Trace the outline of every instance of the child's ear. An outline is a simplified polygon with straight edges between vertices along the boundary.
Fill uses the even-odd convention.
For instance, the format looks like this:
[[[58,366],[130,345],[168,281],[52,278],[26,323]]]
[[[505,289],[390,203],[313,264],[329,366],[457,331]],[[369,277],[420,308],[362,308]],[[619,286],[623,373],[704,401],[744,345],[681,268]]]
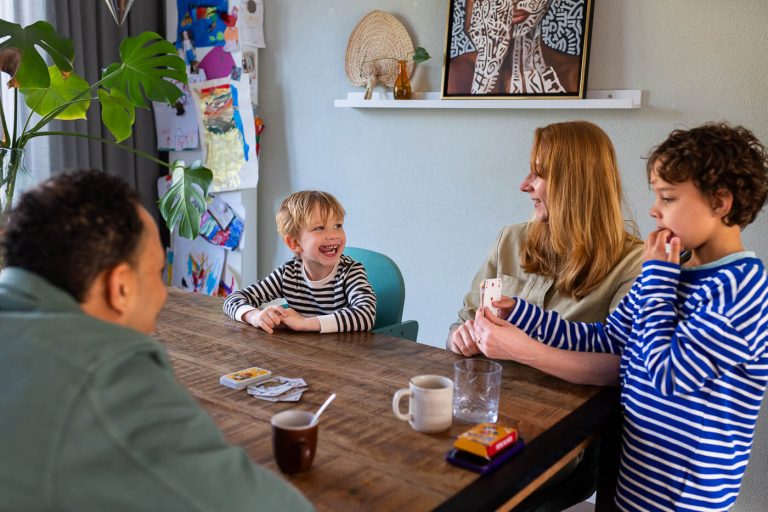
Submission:
[[[733,205],[733,195],[728,189],[720,189],[711,197],[711,202],[714,213],[719,217],[722,218],[729,214]]]
[[[299,254],[301,251],[301,247],[297,239],[294,238],[289,235],[285,235],[283,239],[285,244],[290,250],[296,254]]]

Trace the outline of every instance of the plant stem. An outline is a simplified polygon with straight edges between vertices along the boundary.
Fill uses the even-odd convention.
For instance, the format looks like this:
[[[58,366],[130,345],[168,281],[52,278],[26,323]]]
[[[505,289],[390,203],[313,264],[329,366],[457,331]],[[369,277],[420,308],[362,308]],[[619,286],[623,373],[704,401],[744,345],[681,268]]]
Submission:
[[[0,118],[2,121],[2,133],[5,146],[2,147],[10,147],[11,144],[10,135],[8,131],[7,125],[5,117],[5,113],[2,105],[2,101],[0,101]]]
[[[22,147],[26,139],[27,127],[35,111],[45,96],[41,96],[38,101],[33,108],[31,108],[28,116],[24,124],[22,131],[22,136],[20,137],[20,141],[22,145],[19,147]]]
[[[44,132],[27,133],[27,140],[34,137],[54,135],[79,137],[112,145],[123,149],[143,157],[151,161],[168,168],[172,168],[170,164],[162,160],[156,158],[150,154],[140,150],[135,149],[120,143],[106,139],[72,132],[48,131]]]
[[[363,61],[362,65],[363,64],[371,62],[373,62],[381,60],[392,60],[396,61],[405,60],[407,59],[400,59],[392,57],[379,57],[381,58],[377,58]]]
[[[5,202],[2,209],[2,214],[6,214],[10,212],[12,200],[13,198],[17,173],[23,159],[22,150],[17,148],[11,148],[6,151],[9,153],[8,173],[6,179]]]
[[[17,147],[17,129],[18,107],[18,96],[19,92],[18,88],[14,88],[14,106],[15,106],[13,114],[13,137],[11,147]]]
[[[35,133],[41,129],[58,115],[71,105],[77,102],[90,101],[96,100],[98,97],[78,99],[82,94],[76,98],[60,105],[40,119],[36,125],[27,132],[23,134],[25,141],[29,138],[27,134],[30,133]]]

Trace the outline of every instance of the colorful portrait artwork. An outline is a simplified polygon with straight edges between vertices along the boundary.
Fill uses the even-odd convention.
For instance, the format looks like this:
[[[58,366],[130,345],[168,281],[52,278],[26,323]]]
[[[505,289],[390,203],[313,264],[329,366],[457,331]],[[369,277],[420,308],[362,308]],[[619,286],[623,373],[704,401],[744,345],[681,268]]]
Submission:
[[[215,296],[218,292],[218,288],[225,262],[226,257],[224,249],[211,244],[201,237],[191,241],[174,234],[172,240],[173,262],[171,284],[177,288],[196,293]]]
[[[221,46],[225,45],[224,33],[229,19],[228,8],[228,0],[177,0],[178,23],[177,30],[177,48],[183,48],[184,32],[188,32],[189,38],[194,47],[202,47]]]
[[[444,98],[459,97],[467,98],[478,97],[521,98],[543,97],[552,98],[585,98],[593,0],[450,0],[450,6],[442,94]]]

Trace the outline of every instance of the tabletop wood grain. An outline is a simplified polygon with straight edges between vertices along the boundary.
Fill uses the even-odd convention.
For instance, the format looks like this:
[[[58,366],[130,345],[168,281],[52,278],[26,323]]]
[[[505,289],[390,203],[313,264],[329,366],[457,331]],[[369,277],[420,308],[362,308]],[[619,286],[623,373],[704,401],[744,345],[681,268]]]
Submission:
[[[453,364],[460,356],[428,345],[372,333],[322,334],[278,330],[273,335],[227,318],[222,311],[223,300],[172,290],[158,323],[157,336],[169,353],[178,380],[185,386],[214,419],[230,442],[243,446],[255,462],[279,472],[272,456],[270,419],[273,414],[291,408],[315,411],[333,391],[338,396],[322,416],[315,462],[309,472],[285,478],[298,487],[319,510],[398,510],[461,509],[465,500],[490,495],[485,489],[492,485],[497,495],[486,503],[472,502],[476,509],[494,509],[506,502],[510,507],[533,489],[550,466],[531,471],[526,467],[513,468],[516,458],[488,478],[454,467],[444,461],[455,437],[472,425],[455,421],[448,432],[427,435],[412,430],[408,424],[395,418],[391,409],[392,395],[398,388],[407,387],[409,377],[430,373],[453,378]],[[603,388],[573,385],[525,366],[504,362],[499,421],[516,427],[528,444],[522,454],[537,445],[534,440],[585,414],[594,422],[601,422],[587,408],[596,407]],[[305,378],[309,388],[298,403],[269,403],[219,385],[220,375],[251,366],[265,367],[277,375]],[[595,432],[594,425],[579,429],[567,427],[566,432],[579,431],[581,436],[551,460],[562,458]],[[525,482],[504,482],[504,475],[524,475]],[[564,434],[559,434],[539,444],[558,444]]]

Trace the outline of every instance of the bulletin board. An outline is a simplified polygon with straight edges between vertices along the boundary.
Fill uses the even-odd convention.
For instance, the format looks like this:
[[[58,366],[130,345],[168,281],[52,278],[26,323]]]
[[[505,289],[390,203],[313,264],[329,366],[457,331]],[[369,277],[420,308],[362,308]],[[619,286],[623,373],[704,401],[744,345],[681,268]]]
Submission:
[[[254,188],[258,185],[259,172],[260,132],[264,124],[258,116],[258,48],[264,48],[263,23],[263,0],[166,0],[166,37],[178,47],[180,56],[187,62],[189,84],[178,84],[184,94],[175,106],[155,104],[158,150],[169,151],[169,160],[183,160],[188,164],[198,160],[213,171],[214,177],[210,191],[214,193]]]

